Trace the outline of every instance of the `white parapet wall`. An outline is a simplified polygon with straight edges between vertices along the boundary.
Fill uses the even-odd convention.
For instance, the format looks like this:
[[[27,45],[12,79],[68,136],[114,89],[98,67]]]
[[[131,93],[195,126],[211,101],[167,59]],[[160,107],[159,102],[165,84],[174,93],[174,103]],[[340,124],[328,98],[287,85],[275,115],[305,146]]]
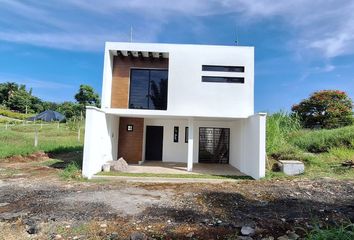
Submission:
[[[105,112],[97,108],[91,107],[87,107],[86,111],[85,132],[84,144],[83,159],[83,164],[82,175],[90,179],[95,174],[101,171],[102,165],[108,161],[117,159],[117,150],[118,134],[119,118],[116,116],[106,114]]]
[[[265,176],[266,150],[266,113],[260,113],[251,116],[243,121],[243,138],[242,145],[243,151],[241,161],[238,167],[240,171],[254,178],[255,179],[259,179]]]

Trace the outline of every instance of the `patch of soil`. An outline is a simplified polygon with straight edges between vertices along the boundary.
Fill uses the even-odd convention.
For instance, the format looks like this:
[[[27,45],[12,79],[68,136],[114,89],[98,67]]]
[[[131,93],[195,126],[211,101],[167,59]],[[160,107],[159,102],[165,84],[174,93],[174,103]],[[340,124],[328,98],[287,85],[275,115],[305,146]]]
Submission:
[[[48,159],[50,159],[49,158],[48,154],[42,151],[39,151],[32,154],[24,156],[20,155],[17,155],[6,158],[2,160],[3,162],[8,163],[14,163],[14,162],[18,163],[25,162],[42,161]]]
[[[28,237],[28,223],[32,224],[30,229],[41,229],[35,235],[37,239],[52,239],[59,234],[65,239],[76,237],[83,239],[113,239],[118,235],[120,239],[127,239],[132,234],[142,234],[157,239],[234,239],[241,234],[241,228],[245,226],[252,228],[255,232],[251,239],[259,239],[270,236],[277,238],[292,231],[301,236],[315,227],[336,226],[354,221],[354,181],[345,181],[326,179],[312,180],[303,180],[260,181],[244,180],[233,183],[197,183],[193,184],[159,183],[132,183],[115,181],[102,183],[63,181],[56,176],[59,170],[51,167],[37,165],[32,162],[21,162],[12,164],[0,162],[0,168],[13,167],[21,177],[12,176],[0,181],[0,236],[10,239],[14,236]],[[64,154],[55,156],[61,159],[75,159],[75,155]]]

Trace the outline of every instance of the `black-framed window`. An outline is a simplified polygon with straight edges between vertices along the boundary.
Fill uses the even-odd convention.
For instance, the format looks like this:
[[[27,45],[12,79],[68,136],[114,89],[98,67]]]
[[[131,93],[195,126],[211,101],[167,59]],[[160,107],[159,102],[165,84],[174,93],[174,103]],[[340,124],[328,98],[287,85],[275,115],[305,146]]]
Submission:
[[[179,127],[177,126],[174,127],[173,141],[176,143],[178,142],[179,136]]]
[[[207,82],[224,83],[244,83],[244,78],[242,77],[227,77],[209,76],[202,76],[202,82]]]
[[[199,155],[198,159],[199,163],[221,163],[225,164],[229,163],[229,159],[230,137],[230,128],[200,127],[199,130]]]
[[[188,143],[189,134],[188,130],[189,132],[189,128],[187,127],[185,127],[185,143]]]
[[[229,66],[211,65],[202,65],[202,71],[210,71],[227,72],[243,72],[245,71],[245,67],[243,66]]]
[[[164,69],[131,69],[130,80],[129,108],[134,109],[144,109],[167,110],[167,98],[168,76],[168,70]]]

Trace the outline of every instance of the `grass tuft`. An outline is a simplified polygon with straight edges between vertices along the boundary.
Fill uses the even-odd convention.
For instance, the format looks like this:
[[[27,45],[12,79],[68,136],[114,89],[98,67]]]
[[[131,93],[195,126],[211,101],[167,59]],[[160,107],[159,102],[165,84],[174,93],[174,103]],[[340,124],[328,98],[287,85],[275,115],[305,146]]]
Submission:
[[[82,177],[81,172],[81,168],[77,162],[73,161],[74,162],[71,162],[65,167],[63,171],[60,172],[59,176],[65,180],[80,180]]]
[[[308,240],[353,240],[354,238],[354,233],[353,228],[354,230],[354,224],[349,224],[351,225],[345,226],[335,227],[323,229],[317,228],[310,232],[306,238]]]

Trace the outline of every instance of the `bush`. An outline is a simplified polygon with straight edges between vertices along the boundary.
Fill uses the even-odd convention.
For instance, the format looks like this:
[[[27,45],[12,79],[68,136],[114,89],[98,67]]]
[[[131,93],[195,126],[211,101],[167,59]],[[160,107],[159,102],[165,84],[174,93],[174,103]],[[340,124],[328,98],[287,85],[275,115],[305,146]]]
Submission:
[[[354,135],[354,126],[343,127],[343,128],[327,130],[327,129],[322,130],[310,131],[306,130],[295,133],[291,135],[289,139],[290,143],[298,147],[303,150],[313,153],[328,152],[331,148],[340,147],[354,147],[353,143]]]
[[[317,127],[324,128],[336,128],[345,126],[353,124],[353,116],[352,107],[353,103],[346,93],[341,91],[335,90],[324,90],[313,93],[309,98],[302,101],[298,104],[292,107],[292,111],[299,116],[302,123],[304,127],[309,128],[313,128]]]

